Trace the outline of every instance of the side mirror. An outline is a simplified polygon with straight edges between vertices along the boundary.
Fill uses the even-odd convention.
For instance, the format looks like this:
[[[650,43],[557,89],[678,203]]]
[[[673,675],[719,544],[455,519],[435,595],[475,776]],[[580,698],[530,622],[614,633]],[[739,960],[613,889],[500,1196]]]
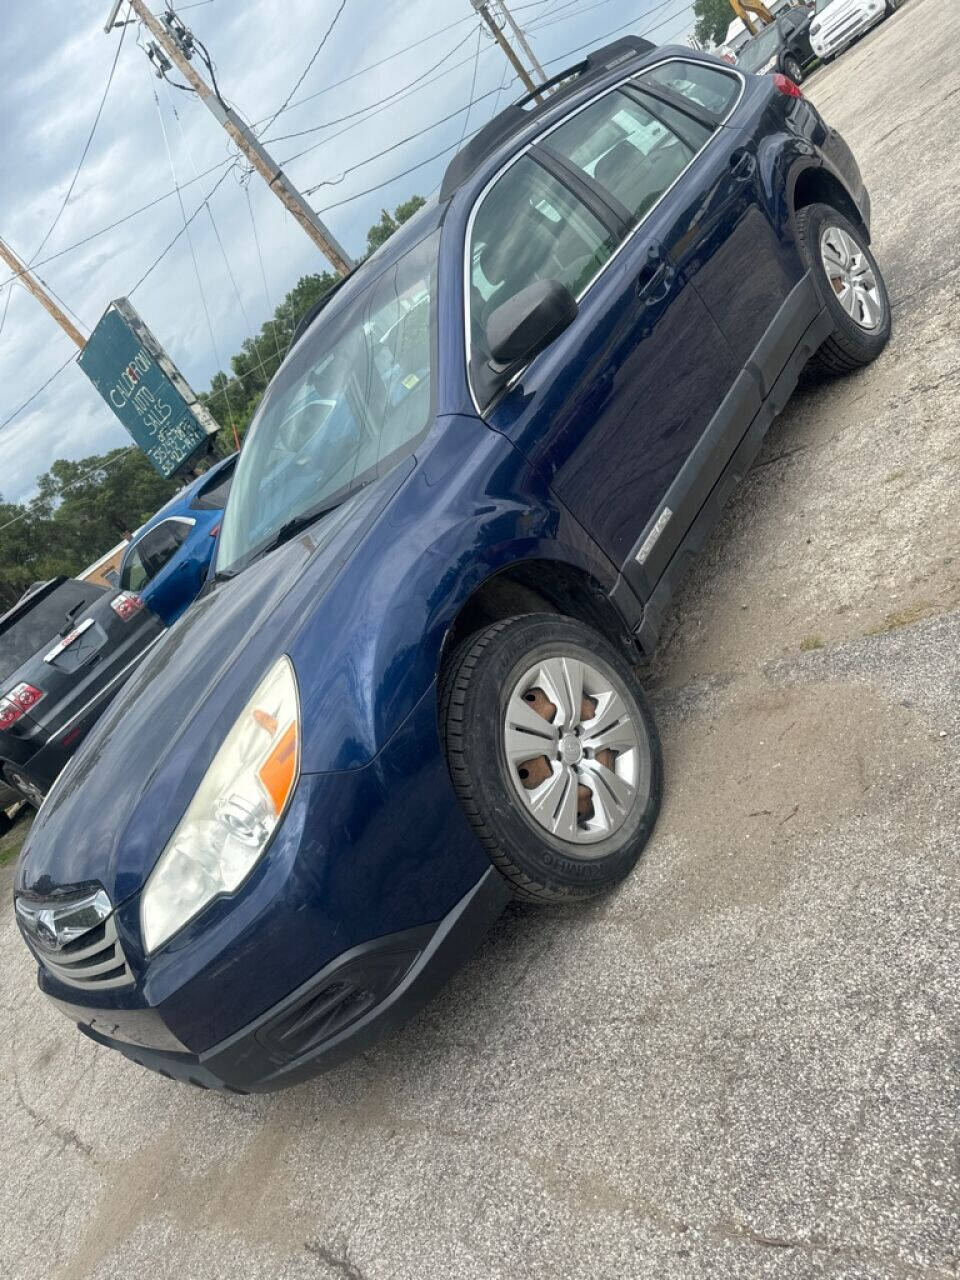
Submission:
[[[535,281],[491,312],[486,325],[487,345],[492,357],[480,371],[480,381],[484,392],[491,396],[506,382],[513,371],[531,360],[557,338],[572,322],[578,313],[578,304],[569,289],[558,280]]]

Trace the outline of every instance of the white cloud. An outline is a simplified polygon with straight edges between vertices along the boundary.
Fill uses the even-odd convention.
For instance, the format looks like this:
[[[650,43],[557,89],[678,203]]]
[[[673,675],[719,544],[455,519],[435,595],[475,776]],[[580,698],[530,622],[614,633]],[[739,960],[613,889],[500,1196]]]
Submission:
[[[61,205],[109,71],[120,33],[102,34],[109,0],[34,0],[6,5],[0,100],[0,231],[24,255],[33,251]],[[199,169],[216,164],[228,154],[226,137],[200,103],[154,79],[129,27],[100,126],[74,194],[43,253],[45,259],[173,187],[152,91],[158,91],[179,181],[184,184]],[[358,109],[405,86],[470,32],[470,0],[348,0],[343,15],[296,95],[303,98],[423,37],[432,37],[418,48],[284,113],[271,134],[291,133]],[[336,11],[338,0],[248,0],[242,5],[218,0],[182,13],[213,55],[220,89],[251,121],[266,118],[287,97]],[[7,500],[28,494],[55,457],[78,458],[128,441],[124,431],[78,368],[68,368],[17,421],[0,431],[0,491]],[[181,226],[179,203],[170,197],[138,217],[43,266],[39,272],[88,324],[94,323],[111,299],[125,294]],[[419,130],[468,101],[472,61],[289,164],[290,177],[304,186],[340,177],[346,168]],[[197,390],[203,390],[217,366],[185,236],[135,295],[133,302]],[[0,343],[0,422],[66,358],[70,344],[40,307],[16,288]],[[274,306],[304,273],[326,268],[313,246],[256,177],[250,190]],[[259,327],[269,314],[243,192],[230,175],[211,203],[251,327]],[[249,332],[205,212],[191,226],[219,353],[224,365]],[[449,155],[374,193],[329,213],[330,227],[349,250],[359,252],[380,209],[438,185]],[[316,193],[317,208],[364,190],[457,141],[464,121],[459,116]],[[532,39],[544,62],[608,31],[659,0],[616,0],[578,16],[594,0],[586,0]],[[498,51],[483,36],[476,93],[498,87],[505,67]],[[341,127],[274,146],[280,161]],[[183,190],[186,211],[192,214],[217,174]],[[471,113],[472,128],[488,117],[495,100],[489,97]],[[684,30],[690,19],[681,17],[656,33],[660,39]],[[544,0],[541,8],[522,11],[527,22],[560,6]],[[457,62],[477,48],[471,39],[450,61]],[[671,15],[683,5],[677,0],[651,20]],[[437,31],[462,17],[463,25],[441,34]]]

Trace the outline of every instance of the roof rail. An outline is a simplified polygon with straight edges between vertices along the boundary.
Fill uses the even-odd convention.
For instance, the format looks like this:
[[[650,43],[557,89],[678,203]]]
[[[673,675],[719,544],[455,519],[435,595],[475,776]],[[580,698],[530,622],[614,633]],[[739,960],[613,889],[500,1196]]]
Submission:
[[[484,160],[540,113],[555,105],[558,99],[583,87],[585,82],[609,72],[620,63],[653,51],[656,47],[652,42],[637,36],[628,36],[593,51],[583,60],[557,73],[490,120],[450,162],[444,175],[439,195],[440,202],[445,201],[480,167]],[[538,101],[543,91],[555,90],[545,101]],[[530,103],[538,103],[533,109],[528,109]]]

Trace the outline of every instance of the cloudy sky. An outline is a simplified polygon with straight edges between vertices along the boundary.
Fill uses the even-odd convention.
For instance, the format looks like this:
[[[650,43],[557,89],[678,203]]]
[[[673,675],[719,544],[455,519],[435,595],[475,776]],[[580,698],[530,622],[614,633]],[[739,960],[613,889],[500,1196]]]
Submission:
[[[501,51],[482,33],[469,0],[346,0],[332,33],[287,108],[264,134],[272,152],[301,190],[325,182],[311,198],[348,252],[359,253],[381,208],[436,189],[452,152],[435,157],[517,94]],[[190,180],[233,155],[225,134],[196,99],[155,79],[138,42],[138,27],[129,25],[100,122],[71,198],[37,259],[37,272],[90,330],[111,300],[130,291],[183,224],[175,193],[102,235],[99,230],[175,188],[164,132],[189,216],[224,169]],[[0,234],[22,258],[33,258],[64,201],[110,70],[121,33],[103,34],[110,0],[6,0],[0,100]],[[249,183],[250,204],[265,263],[266,291],[258,260],[245,190],[231,171],[210,201],[217,230],[205,212],[190,225],[210,321],[208,325],[186,236],[132,294],[132,301],[198,392],[250,332],[256,331],[300,275],[325,267],[313,245],[256,176]],[[222,94],[250,123],[265,123],[290,94],[339,8],[339,0],[186,0],[178,11],[210,50]],[[9,501],[29,497],[37,477],[58,457],[78,459],[130,441],[80,369],[71,363],[25,410],[0,429],[0,496]],[[646,29],[661,44],[682,37],[692,24],[690,5],[678,0],[512,0],[512,7],[549,75],[578,47]],[[73,344],[19,284],[0,290],[0,424],[70,357]],[[403,141],[471,101],[482,100],[417,138]],[[429,160],[406,177],[398,173]],[[371,106],[394,94],[385,108]]]

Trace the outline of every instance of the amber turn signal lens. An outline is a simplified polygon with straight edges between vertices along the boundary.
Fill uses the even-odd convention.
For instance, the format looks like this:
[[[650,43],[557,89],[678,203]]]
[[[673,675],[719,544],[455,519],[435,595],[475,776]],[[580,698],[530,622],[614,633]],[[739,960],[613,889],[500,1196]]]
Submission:
[[[296,776],[298,741],[296,723],[291,723],[281,737],[260,768],[259,777],[273,805],[275,813],[279,816],[282,812],[289,796]]]

